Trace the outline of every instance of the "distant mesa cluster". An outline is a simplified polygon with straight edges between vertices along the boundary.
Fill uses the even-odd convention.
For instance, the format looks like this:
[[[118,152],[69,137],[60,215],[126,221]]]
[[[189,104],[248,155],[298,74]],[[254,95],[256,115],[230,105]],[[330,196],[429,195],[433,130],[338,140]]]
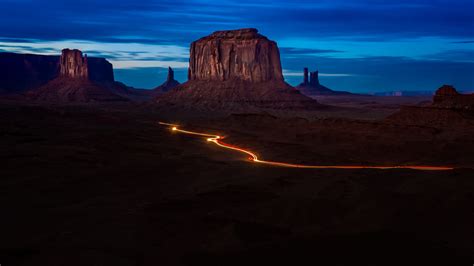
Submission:
[[[319,78],[319,71],[311,72],[309,72],[308,68],[304,68],[304,79],[302,85],[307,86],[315,86],[315,87],[320,85]],[[309,75],[309,80],[308,78]]]
[[[328,95],[353,95],[349,92],[340,91],[336,91],[332,90],[327,87],[322,85],[319,80],[319,71],[309,72],[309,68],[304,68],[303,73],[303,82],[296,87],[300,91],[304,94],[309,96]]]
[[[217,31],[192,43],[190,49],[190,62],[187,82],[179,86],[167,93],[155,99],[158,104],[213,110],[241,109],[250,110],[254,108],[288,109],[309,109],[320,108],[320,103],[300,93],[284,81],[280,59],[280,55],[277,43],[260,34],[256,29],[246,29],[223,31]]]
[[[309,96],[334,95],[356,95],[349,92],[333,90],[321,84],[318,71],[310,71],[306,66],[303,71],[303,82],[295,88],[286,83],[283,76],[279,50],[277,43],[260,34],[257,29],[248,28],[235,30],[217,31],[190,44],[190,56],[187,83],[181,84],[175,79],[173,69],[169,66],[166,82],[152,90],[142,90],[129,87],[115,80],[112,63],[103,58],[89,57],[76,49],[64,49],[60,56],[52,56],[25,54],[0,53],[0,94],[22,94],[33,100],[68,102],[125,101],[141,101],[150,100],[158,104],[170,104],[174,106],[197,107],[201,109],[232,109],[245,107],[247,111],[252,107],[278,109],[319,109],[322,105]],[[434,107],[473,109],[473,96],[459,94],[453,86],[443,85],[436,93],[433,100]]]

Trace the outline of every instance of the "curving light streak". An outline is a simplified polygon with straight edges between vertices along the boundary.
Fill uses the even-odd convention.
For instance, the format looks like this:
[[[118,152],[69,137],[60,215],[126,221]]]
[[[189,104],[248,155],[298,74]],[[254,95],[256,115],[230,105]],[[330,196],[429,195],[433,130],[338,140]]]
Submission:
[[[169,123],[159,122],[159,124],[169,126],[172,131],[190,135],[201,136],[206,137],[207,141],[213,143],[222,148],[237,151],[249,155],[249,160],[253,162],[263,164],[282,167],[296,168],[319,169],[380,169],[384,170],[389,169],[407,169],[429,171],[440,171],[451,170],[455,169],[451,167],[435,166],[377,166],[355,165],[342,165],[338,166],[330,165],[307,165],[270,161],[260,160],[256,154],[248,150],[222,142],[223,137],[222,136],[203,133],[179,129],[178,125]]]

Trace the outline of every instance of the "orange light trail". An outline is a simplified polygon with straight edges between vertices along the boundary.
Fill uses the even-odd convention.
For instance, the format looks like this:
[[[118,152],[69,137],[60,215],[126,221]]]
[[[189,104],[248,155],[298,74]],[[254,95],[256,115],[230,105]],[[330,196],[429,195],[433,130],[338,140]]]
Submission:
[[[429,171],[442,171],[451,170],[455,169],[451,167],[435,166],[376,166],[354,165],[308,165],[279,162],[272,161],[260,160],[256,154],[248,150],[241,148],[222,142],[223,137],[218,135],[196,132],[185,130],[179,129],[178,125],[169,123],[159,122],[160,125],[170,126],[170,128],[173,132],[177,132],[185,134],[205,137],[207,141],[213,143],[222,148],[223,148],[240,152],[250,156],[249,160],[255,163],[263,164],[281,167],[294,168],[319,169],[380,169],[384,170],[389,169],[407,169]]]

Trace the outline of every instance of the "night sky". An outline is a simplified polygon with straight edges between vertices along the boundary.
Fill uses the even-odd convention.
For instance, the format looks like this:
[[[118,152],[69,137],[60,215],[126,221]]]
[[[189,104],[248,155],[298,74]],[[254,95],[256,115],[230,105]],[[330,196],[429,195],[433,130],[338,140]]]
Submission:
[[[135,1],[125,0],[0,0],[0,51],[37,53],[44,54],[58,54],[62,48],[79,48],[91,56],[105,57],[114,64],[116,79],[132,86],[143,88],[152,88],[164,82],[167,66],[175,67],[177,79],[182,82],[186,80],[190,42],[218,30],[252,27],[278,43],[280,48],[285,79],[294,86],[302,80],[302,70],[305,66],[321,72],[321,82],[333,89],[360,92],[371,92],[401,90],[434,90],[442,84],[451,84],[461,90],[474,91],[474,0],[406,0],[400,1],[366,0],[297,1],[281,0],[261,1],[233,0],[208,1],[174,0],[170,1],[158,0]]]

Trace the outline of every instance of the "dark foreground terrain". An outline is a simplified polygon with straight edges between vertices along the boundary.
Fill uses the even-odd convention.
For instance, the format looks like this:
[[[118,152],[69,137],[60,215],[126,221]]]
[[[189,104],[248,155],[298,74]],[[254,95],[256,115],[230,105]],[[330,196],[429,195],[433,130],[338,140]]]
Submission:
[[[224,151],[202,139],[176,134],[156,124],[164,117],[135,108],[57,107],[24,106],[9,103],[0,105],[0,211],[0,262],[1,266],[16,265],[355,265],[471,265],[474,260],[474,173],[472,169],[472,138],[463,133],[450,133],[440,129],[404,127],[339,120],[320,120],[278,119],[271,116],[235,116],[206,123],[188,122],[187,127],[231,134],[228,141],[255,148],[265,158],[310,163],[340,163],[397,164],[423,163],[459,165],[465,168],[442,172],[425,172],[410,170],[319,170],[276,168],[247,162],[241,154]],[[299,131],[309,126],[311,132]]]

